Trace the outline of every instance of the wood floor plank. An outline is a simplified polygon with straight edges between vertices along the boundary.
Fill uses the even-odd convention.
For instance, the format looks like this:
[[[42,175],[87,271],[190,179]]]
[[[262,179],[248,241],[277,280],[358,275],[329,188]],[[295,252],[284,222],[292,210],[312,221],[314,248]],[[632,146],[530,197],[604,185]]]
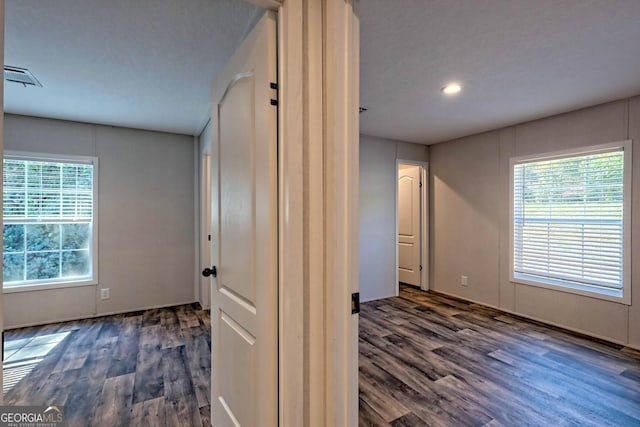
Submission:
[[[176,347],[184,345],[184,340],[177,313],[176,308],[169,308],[161,312],[161,324],[163,328],[164,334],[162,342],[162,348],[164,349]]]
[[[401,382],[382,372],[371,362],[360,367],[360,376],[362,379],[360,383],[360,398],[376,411],[382,419],[388,422],[398,418],[410,412],[409,410],[398,397],[402,395],[403,390],[399,390],[404,386]]]
[[[390,427],[390,424],[385,421],[366,401],[361,398],[359,400],[359,427]]]
[[[113,352],[112,362],[107,375],[109,377],[120,376],[136,372],[136,368],[139,342],[139,338],[142,316],[127,316],[122,319],[122,328],[120,332],[114,353]]]
[[[361,412],[364,419],[372,419],[371,410],[388,424],[402,426],[407,425],[476,426],[640,426],[640,352],[508,314],[495,309],[434,293],[403,286],[399,297],[363,303],[359,348]],[[408,410],[393,420],[390,416]]]
[[[93,425],[104,426],[129,425],[131,418],[133,387],[135,378],[135,373],[106,378],[101,396],[97,406]]]
[[[200,417],[202,421],[202,425],[207,427],[211,426],[211,407],[209,406],[205,406],[200,408],[199,407]]]
[[[161,324],[161,317],[160,313],[163,309],[151,309],[145,311],[142,316],[142,327],[156,326]]]
[[[73,344],[74,352],[66,352],[54,369],[54,373],[64,372],[68,370],[78,369],[83,366],[95,342],[98,338],[102,325],[100,322],[92,322],[88,328],[86,328],[83,334],[77,334],[73,336],[74,340]]]
[[[468,302],[402,286],[400,298],[363,303],[360,327],[360,426],[474,426],[499,427],[522,426],[640,426],[640,352],[545,325]],[[56,403],[65,406],[65,418],[69,426],[144,425],[168,427],[209,425],[210,355],[211,345],[209,312],[186,305],[176,307],[28,328],[6,332],[7,348],[29,354],[28,342],[34,342],[33,352],[50,342],[55,333],[69,331],[68,335],[51,348],[18,383],[5,393],[5,404],[19,405]]]
[[[391,424],[392,427],[430,427],[430,425],[421,419],[415,414],[411,412],[397,419],[392,421]]]
[[[65,421],[71,426],[81,426],[90,425],[94,417],[97,404],[101,396],[108,370],[111,364],[111,357],[117,341],[117,337],[113,336],[104,336],[96,341],[95,345],[80,372],[80,376],[71,388],[70,393],[65,403]]]
[[[210,402],[210,394],[211,362],[210,351],[206,341],[200,332],[198,323],[197,327],[190,328],[183,331],[183,336],[185,340],[185,354],[198,406],[199,407],[209,406]]]
[[[180,425],[190,426],[201,425],[200,415],[192,379],[188,364],[185,346],[168,348],[164,350],[163,361],[164,383],[164,394],[167,404],[168,417],[177,417],[181,424]],[[190,396],[185,400],[184,396]]]
[[[157,398],[143,401],[133,404],[132,409],[131,422],[131,426],[163,427],[172,427],[166,425],[165,399],[162,397]]]
[[[43,400],[49,397],[43,394],[41,391],[47,380],[61,359],[67,353],[75,335],[71,333],[54,348],[40,361],[37,359],[32,361],[34,368],[26,377],[21,380],[6,393],[4,402],[8,405],[18,405],[27,399],[34,400],[38,399]],[[12,340],[12,332],[10,331],[5,333],[5,340]],[[10,363],[5,363],[3,367],[4,371],[12,369]],[[28,336],[32,337],[35,336],[33,328],[29,328]],[[47,335],[51,333],[51,327],[46,328],[43,335]],[[24,338],[24,334],[19,336]],[[27,363],[30,361],[23,361]]]
[[[210,329],[209,312],[190,305],[152,310],[15,330],[6,332],[6,339],[17,351],[32,342],[39,345],[52,341],[55,333],[70,331],[35,367],[5,394],[5,403],[14,405],[57,404],[65,406],[65,422],[69,427],[108,426],[210,426]],[[24,354],[29,353],[29,348],[24,348]],[[170,382],[165,390],[165,379]],[[170,363],[171,369],[164,369]]]
[[[148,400],[152,400],[164,396],[164,375],[162,367],[163,359],[163,350],[161,349],[162,331],[160,325],[155,325],[142,328],[140,333],[139,350],[137,353],[136,370],[136,375],[133,396],[133,403],[136,404]]]

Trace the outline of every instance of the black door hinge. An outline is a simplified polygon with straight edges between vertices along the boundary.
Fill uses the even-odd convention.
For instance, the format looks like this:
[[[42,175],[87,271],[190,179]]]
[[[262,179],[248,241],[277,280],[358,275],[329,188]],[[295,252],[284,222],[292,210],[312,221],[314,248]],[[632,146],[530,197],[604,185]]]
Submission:
[[[419,184],[419,187],[422,187],[423,185],[423,184],[421,181]]]
[[[208,241],[211,241],[211,236],[209,233],[208,237]]]
[[[277,90],[278,88],[278,84],[274,82],[270,82],[270,89]],[[270,101],[271,105],[276,106],[278,105],[278,100],[276,99],[271,99]]]
[[[359,293],[353,293],[351,299],[351,314],[356,314],[360,312],[360,304]]]
[[[422,271],[423,269],[422,265],[420,265],[419,270]]]

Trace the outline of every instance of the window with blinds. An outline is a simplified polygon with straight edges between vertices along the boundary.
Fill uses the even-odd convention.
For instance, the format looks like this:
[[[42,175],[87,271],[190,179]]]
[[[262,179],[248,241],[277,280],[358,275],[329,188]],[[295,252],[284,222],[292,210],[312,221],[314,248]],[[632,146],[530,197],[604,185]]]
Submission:
[[[630,192],[630,142],[625,142],[575,151],[512,160],[513,187],[512,210],[512,280],[531,284],[540,284],[577,290],[581,293],[593,293],[618,298],[623,297],[628,270],[629,233],[627,196]]]
[[[25,155],[6,153],[3,162],[3,280],[4,288],[53,283],[88,281],[93,280],[94,248],[94,169],[96,160],[92,158],[36,158]]]

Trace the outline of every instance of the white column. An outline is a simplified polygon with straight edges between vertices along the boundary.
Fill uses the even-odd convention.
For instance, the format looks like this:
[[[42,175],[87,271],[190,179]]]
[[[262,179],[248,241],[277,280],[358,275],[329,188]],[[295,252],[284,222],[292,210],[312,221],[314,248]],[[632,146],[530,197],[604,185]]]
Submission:
[[[3,153],[4,147],[4,112],[3,108],[4,102],[4,84],[0,84],[0,152]],[[2,67],[4,70],[4,0],[0,0],[0,62],[2,63]],[[0,331],[4,331],[3,292],[0,292]],[[2,370],[2,358],[0,358],[0,385],[3,381]],[[0,405],[3,404],[3,393],[0,393]],[[0,247],[2,247],[2,236],[0,233]],[[0,163],[0,175],[2,175],[2,163]],[[2,222],[2,213],[0,207],[0,222]],[[2,281],[2,271],[0,271],[0,284]],[[2,184],[0,181],[0,193],[2,193]]]

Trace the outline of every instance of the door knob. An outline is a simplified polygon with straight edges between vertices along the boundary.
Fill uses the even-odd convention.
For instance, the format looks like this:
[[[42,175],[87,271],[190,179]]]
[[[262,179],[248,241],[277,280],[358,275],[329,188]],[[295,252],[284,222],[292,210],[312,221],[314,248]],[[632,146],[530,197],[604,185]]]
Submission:
[[[212,266],[211,268],[206,268],[202,271],[202,275],[205,277],[207,277],[211,276],[216,277],[217,273],[217,271],[216,266]]]

